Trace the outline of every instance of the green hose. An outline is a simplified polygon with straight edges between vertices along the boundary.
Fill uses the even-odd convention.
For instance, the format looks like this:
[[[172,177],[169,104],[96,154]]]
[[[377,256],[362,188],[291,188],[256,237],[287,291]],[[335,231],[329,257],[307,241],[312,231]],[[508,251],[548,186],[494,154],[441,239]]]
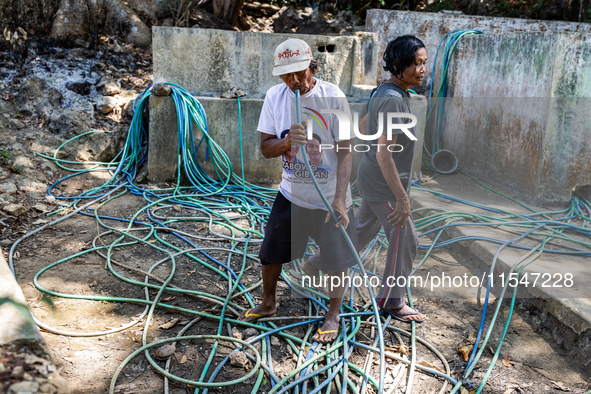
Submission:
[[[250,261],[257,261],[255,247],[261,240],[275,190],[253,185],[233,172],[230,159],[208,134],[206,114],[197,100],[175,85],[171,85],[179,119],[179,139],[178,164],[187,174],[191,187],[176,186],[160,189],[142,188],[132,182],[145,158],[146,150],[142,124],[149,91],[143,93],[136,101],[134,117],[123,150],[111,163],[91,162],[91,171],[108,171],[110,180],[71,198],[60,211],[71,207],[74,211],[47,224],[19,239],[10,250],[9,263],[14,273],[13,253],[23,240],[78,213],[91,214],[100,230],[91,247],[49,264],[34,276],[33,283],[40,292],[56,297],[137,304],[145,307],[144,312],[120,328],[96,332],[63,331],[43,322],[37,323],[46,330],[61,335],[84,336],[105,335],[124,330],[144,320],[141,346],[120,365],[111,383],[112,393],[120,373],[133,357],[143,354],[157,372],[164,377],[166,394],[169,379],[195,387],[197,392],[213,387],[244,383],[248,378],[255,377],[251,392],[267,391],[264,383],[272,373],[266,361],[275,349],[267,346],[263,337],[260,355],[249,343],[221,334],[224,327],[231,331],[228,325],[257,328],[264,335],[272,332],[289,346],[297,358],[296,367],[281,379],[277,379],[269,393],[277,393],[293,384],[295,392],[301,392],[297,380],[321,383],[315,371],[333,362],[342,367],[326,387],[326,392],[336,389],[358,393],[370,384],[377,392],[382,377],[371,376],[371,368],[363,368],[348,360],[338,363],[345,347],[355,348],[361,327],[373,327],[368,314],[355,315],[352,324],[344,322],[341,336],[325,349],[307,358],[308,341],[318,317],[313,313],[312,303],[323,303],[328,299],[325,295],[312,289],[304,289],[286,276],[286,282],[295,289],[304,290],[310,299],[307,314],[298,321],[304,325],[304,340],[284,331],[281,317],[262,319],[256,323],[245,323],[232,318],[248,305],[255,306],[250,293],[260,282],[248,288],[242,279]],[[533,220],[568,216],[574,227],[566,227],[555,220],[528,236],[538,243],[512,270],[518,274],[539,255],[554,247],[566,252],[591,249],[589,238],[572,236],[566,229],[591,234],[588,215],[578,205],[588,206],[590,202],[575,196],[570,207],[563,211],[539,212],[504,195],[528,210],[527,215],[499,209],[493,216],[484,205],[472,204],[485,213],[447,212],[436,210],[415,221],[418,232],[432,231],[433,241],[427,240],[420,246],[427,251],[412,272],[424,267],[430,255],[440,244],[439,240],[446,227],[473,224],[491,226],[507,234],[525,234],[537,225]],[[150,357],[149,350],[155,346],[189,339],[211,339],[216,344],[222,341],[250,349],[255,367],[233,382],[211,381],[211,361],[215,357],[217,345],[212,345],[208,360],[198,380],[184,379],[169,371],[170,362],[163,368]],[[144,298],[68,294],[43,287],[43,274],[88,254],[96,254],[105,259],[107,268],[114,278],[144,291]],[[179,258],[187,259],[200,270],[204,270],[227,282],[227,294],[218,296],[204,289],[186,289],[171,285]],[[438,350],[417,336],[413,323],[409,332],[385,323],[383,329],[408,337],[412,354],[410,360],[404,360],[387,351],[379,355],[405,364],[408,369],[407,393],[412,392],[414,374],[433,373],[416,362],[419,343],[442,360],[448,377],[451,372],[448,363]],[[174,337],[148,343],[148,334],[157,309],[191,316],[192,323]],[[150,267],[136,272],[144,277],[144,281],[134,279],[125,273],[126,266],[118,256],[121,251],[134,246],[146,247],[156,256],[162,254]],[[145,199],[146,205],[127,218],[108,218],[108,207],[116,203],[124,190]],[[165,291],[184,294],[214,305],[212,313],[168,304],[160,298]],[[82,169],[74,162],[58,159],[60,150],[81,135],[63,143],[50,158],[63,169],[77,176],[89,173],[88,168]],[[203,320],[218,323],[217,335],[184,335],[190,327]],[[382,235],[378,235],[373,248],[362,253],[362,259],[374,262],[374,274],[379,254],[388,246]],[[202,170],[195,150],[208,148],[215,179]],[[198,125],[203,137],[198,149],[194,147],[190,123]],[[344,304],[345,313],[370,312],[371,305],[364,300],[365,306],[356,309]],[[484,339],[489,340],[491,330],[498,319],[499,303]],[[158,279],[152,272],[158,267],[166,267],[168,275]],[[508,329],[515,299],[514,291],[509,316],[504,322],[504,334]],[[217,261],[209,253],[215,251],[223,253],[225,261]],[[374,335],[371,339],[370,354],[376,353],[375,344],[380,338]],[[456,382],[445,377],[440,393]],[[227,243],[222,247],[208,247],[207,240]],[[242,259],[230,268],[232,256]],[[488,372],[480,383],[482,388],[489,376]],[[328,375],[335,373],[335,366],[327,370]],[[351,298],[360,290],[351,288]],[[301,376],[307,370],[313,377]],[[409,287],[409,306],[413,305]],[[497,347],[496,357],[501,348],[502,340]],[[453,196],[443,196],[468,203]],[[59,189],[60,181],[51,187]],[[481,357],[483,346],[476,357]],[[489,368],[494,367],[495,357]]]

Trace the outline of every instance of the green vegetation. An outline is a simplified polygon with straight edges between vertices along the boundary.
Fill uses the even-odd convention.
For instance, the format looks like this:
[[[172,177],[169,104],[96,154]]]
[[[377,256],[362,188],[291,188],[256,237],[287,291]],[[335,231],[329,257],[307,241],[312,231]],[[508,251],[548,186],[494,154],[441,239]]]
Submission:
[[[14,165],[12,161],[11,160],[11,156],[9,152],[8,153],[8,148],[4,146],[0,146],[0,166],[19,174],[21,173],[22,166]]]

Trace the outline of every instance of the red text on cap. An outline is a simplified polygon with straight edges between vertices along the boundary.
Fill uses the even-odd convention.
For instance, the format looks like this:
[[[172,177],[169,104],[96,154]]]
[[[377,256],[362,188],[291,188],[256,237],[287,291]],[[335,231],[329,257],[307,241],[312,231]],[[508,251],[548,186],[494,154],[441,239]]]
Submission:
[[[299,56],[300,54],[300,53],[299,49],[294,51],[290,50],[291,49],[287,49],[283,52],[278,54],[278,59],[286,58],[290,58],[294,56]]]

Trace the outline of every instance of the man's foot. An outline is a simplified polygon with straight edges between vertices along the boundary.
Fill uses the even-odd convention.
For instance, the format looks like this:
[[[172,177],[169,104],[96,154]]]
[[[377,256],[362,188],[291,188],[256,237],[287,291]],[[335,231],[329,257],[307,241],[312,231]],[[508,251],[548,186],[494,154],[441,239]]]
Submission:
[[[382,310],[396,320],[407,323],[411,323],[413,321],[417,323],[423,322],[425,318],[425,315],[421,314],[418,310],[407,305],[405,305],[401,308],[397,309],[388,309],[384,308]]]
[[[249,309],[242,311],[238,319],[238,320],[250,323],[255,322],[260,318],[274,316],[276,313],[277,307],[266,307],[261,304],[255,307],[256,308]]]
[[[337,315],[336,317],[332,317],[326,316],[323,326],[320,328],[312,338],[315,341],[323,343],[328,343],[333,341],[337,338],[339,331],[339,316]]]

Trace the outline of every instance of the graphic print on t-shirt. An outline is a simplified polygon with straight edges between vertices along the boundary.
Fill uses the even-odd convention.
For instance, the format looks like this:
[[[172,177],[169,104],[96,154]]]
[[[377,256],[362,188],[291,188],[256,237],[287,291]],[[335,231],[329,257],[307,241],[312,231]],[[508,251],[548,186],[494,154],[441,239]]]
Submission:
[[[300,149],[300,145],[292,145],[290,149],[285,152],[282,156],[283,170],[291,173],[294,169],[294,165],[297,161],[296,155],[297,155]],[[282,131],[280,137],[281,139],[286,138],[287,134],[289,133],[289,129],[287,129]]]
[[[315,97],[315,98],[301,98],[301,119],[306,122],[307,143],[299,148],[292,166],[293,170],[290,177],[292,195],[297,200],[312,201],[318,199],[318,193],[313,183],[312,175],[322,190],[332,191],[336,186],[336,172],[338,164],[338,158],[335,147],[334,131],[339,127],[335,115],[321,113],[327,109],[335,109],[340,108],[338,101]],[[308,170],[304,160],[304,152],[307,156],[312,172]],[[291,119],[297,119],[294,107]]]
[[[314,186],[311,174],[315,177],[327,200],[331,203],[334,198],[336,187],[336,178],[338,159],[336,148],[337,142],[340,137],[338,119],[334,114],[327,114],[325,110],[338,110],[350,117],[350,111],[345,95],[335,85],[316,79],[316,84],[312,90],[301,97],[300,106],[301,121],[306,120],[309,138],[305,145],[293,146],[287,151],[282,154],[282,181],[278,189],[288,200],[302,207],[312,209],[327,209]],[[258,130],[263,133],[274,134],[280,139],[287,138],[290,129],[297,121],[295,95],[284,83],[273,87],[267,92],[259,121]],[[309,160],[312,171],[308,171],[303,157],[304,151]],[[352,204],[349,191],[346,200],[347,206]],[[350,135],[346,135],[341,139],[351,139]]]

